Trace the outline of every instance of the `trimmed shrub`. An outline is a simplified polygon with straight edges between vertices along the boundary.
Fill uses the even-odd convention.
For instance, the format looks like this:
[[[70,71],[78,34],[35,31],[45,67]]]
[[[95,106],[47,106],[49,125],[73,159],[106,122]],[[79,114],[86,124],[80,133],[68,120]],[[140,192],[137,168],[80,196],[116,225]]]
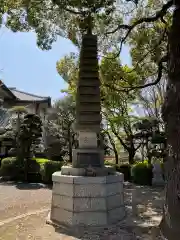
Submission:
[[[9,176],[11,180],[24,181],[25,174],[24,163],[19,161],[14,157],[5,158],[2,160],[2,164],[0,170],[0,176],[5,177]],[[33,182],[33,183],[37,182],[41,182],[42,178],[40,172],[40,164],[42,164],[48,161],[47,159],[30,159],[28,162],[28,182]]]
[[[12,158],[8,157],[10,158],[4,158],[1,163],[0,174],[0,176],[4,177],[8,177],[7,176],[11,178],[11,179],[20,178],[20,180],[22,176],[24,171],[24,167],[21,163],[17,161],[15,157],[10,157]]]
[[[134,184],[135,183],[141,185],[152,185],[152,175],[153,177],[152,170],[152,165],[147,163],[147,161],[143,161],[145,162],[139,162],[135,163],[132,167],[132,171],[131,171]]]
[[[52,174],[57,171],[60,171],[63,164],[63,162],[49,161],[47,162],[46,162],[42,165],[41,166],[41,171],[42,181],[45,183],[51,184],[52,182]]]
[[[130,181],[131,179],[131,165],[129,164],[121,164],[123,165],[118,166],[120,165],[116,165],[116,171],[120,172],[124,174],[124,181]]]
[[[131,179],[131,166],[130,164],[126,164],[118,165],[112,163],[106,160],[104,163],[104,164],[109,166],[113,166],[115,167],[117,172],[120,172],[124,174],[124,181],[130,181]]]
[[[29,159],[28,166],[28,182],[36,183],[37,182],[41,182],[40,166],[40,164],[38,162],[31,159],[30,161]]]
[[[54,161],[63,161],[63,157],[59,155],[60,156],[54,156],[56,155],[52,156],[51,155],[51,160]]]
[[[46,158],[46,153],[44,152],[35,152],[35,158]]]
[[[105,160],[104,163],[104,165],[113,166],[115,166],[115,164],[107,160]]]

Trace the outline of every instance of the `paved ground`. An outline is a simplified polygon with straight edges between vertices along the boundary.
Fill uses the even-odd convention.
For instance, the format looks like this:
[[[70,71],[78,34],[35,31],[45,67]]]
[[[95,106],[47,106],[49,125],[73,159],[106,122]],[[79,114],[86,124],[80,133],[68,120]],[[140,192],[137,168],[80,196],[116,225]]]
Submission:
[[[132,240],[136,239],[151,240],[157,240],[159,232],[157,227],[161,218],[161,209],[163,194],[162,188],[147,187],[135,186],[131,184],[125,184],[125,199],[127,211],[127,216],[126,220],[121,222],[118,226],[114,226],[104,230],[103,235],[96,232],[90,233],[87,232],[79,234],[75,236],[68,236],[62,233],[62,229],[55,229],[51,226],[45,224],[45,220],[48,214],[48,211],[50,207],[51,195],[51,190],[40,185],[34,184],[35,185],[15,184],[10,183],[8,184],[0,183],[0,240],[69,240],[82,239],[86,240],[90,239],[97,240]]]

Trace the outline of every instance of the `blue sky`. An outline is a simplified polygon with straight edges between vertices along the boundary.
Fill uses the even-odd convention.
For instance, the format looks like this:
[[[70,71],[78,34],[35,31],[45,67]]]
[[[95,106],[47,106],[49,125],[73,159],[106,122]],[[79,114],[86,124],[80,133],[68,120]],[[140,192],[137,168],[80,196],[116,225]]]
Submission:
[[[58,98],[62,96],[60,90],[66,87],[66,85],[63,80],[58,74],[56,70],[56,62],[65,55],[71,52],[76,51],[76,49],[71,42],[65,39],[61,38],[55,43],[53,45],[51,50],[47,51],[43,51],[39,49],[36,45],[36,35],[33,33],[13,33],[9,30],[5,28],[0,30],[0,77],[8,87],[15,87],[20,90],[44,96],[50,96],[53,100]],[[128,52],[128,48],[124,48],[121,55],[121,61],[125,64],[129,64],[130,60]]]

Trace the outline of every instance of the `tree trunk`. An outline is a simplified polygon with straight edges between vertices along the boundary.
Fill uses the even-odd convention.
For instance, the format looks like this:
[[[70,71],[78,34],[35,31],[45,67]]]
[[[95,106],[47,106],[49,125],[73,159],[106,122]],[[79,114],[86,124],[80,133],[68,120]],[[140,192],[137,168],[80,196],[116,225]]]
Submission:
[[[118,166],[119,162],[119,158],[118,153],[116,149],[116,147],[114,148],[113,149],[115,156],[115,162]]]
[[[134,148],[130,148],[128,149],[129,159],[129,164],[134,164],[135,148],[134,150]]]
[[[71,130],[71,126],[68,126],[68,146],[69,158],[69,162],[73,163],[72,162],[72,141]]]
[[[133,164],[134,162],[134,157],[136,152],[136,148],[135,150],[133,139],[130,139],[130,148],[129,145],[126,145],[119,135],[112,129],[112,131],[114,134],[118,139],[120,143],[124,148],[127,152],[128,150],[129,158],[129,164]]]
[[[168,153],[167,160],[165,163],[165,177],[167,181],[165,188],[165,202],[163,210],[163,217],[160,226],[162,234],[169,240],[180,240],[180,37],[179,33],[180,29],[180,0],[173,0],[176,7],[173,14],[173,20],[171,29],[169,37],[169,61],[168,65],[169,69],[168,75],[169,74],[168,84],[165,101],[163,107],[162,112],[164,121],[166,125],[167,141],[167,147]]]
[[[108,132],[106,133],[111,144],[115,155],[115,160],[116,164],[119,164],[119,158],[115,143],[114,141]]]
[[[144,149],[144,142],[142,145],[141,151],[141,155],[142,159],[141,157],[142,161],[143,162],[145,157],[143,156],[145,156]]]
[[[146,152],[147,154],[146,153],[147,159],[149,164],[151,164],[151,155],[149,145],[149,140],[147,137],[145,141]]]
[[[20,128],[20,113],[18,111],[17,116],[17,134],[19,134]]]

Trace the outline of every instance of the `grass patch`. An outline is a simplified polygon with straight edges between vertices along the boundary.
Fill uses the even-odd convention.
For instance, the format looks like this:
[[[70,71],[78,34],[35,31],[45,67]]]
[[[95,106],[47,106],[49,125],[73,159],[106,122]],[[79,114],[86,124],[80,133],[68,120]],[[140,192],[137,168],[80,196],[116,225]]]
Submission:
[[[51,161],[50,160],[43,158],[32,158],[32,160],[34,160],[39,164],[41,165],[46,163],[47,162]]]

